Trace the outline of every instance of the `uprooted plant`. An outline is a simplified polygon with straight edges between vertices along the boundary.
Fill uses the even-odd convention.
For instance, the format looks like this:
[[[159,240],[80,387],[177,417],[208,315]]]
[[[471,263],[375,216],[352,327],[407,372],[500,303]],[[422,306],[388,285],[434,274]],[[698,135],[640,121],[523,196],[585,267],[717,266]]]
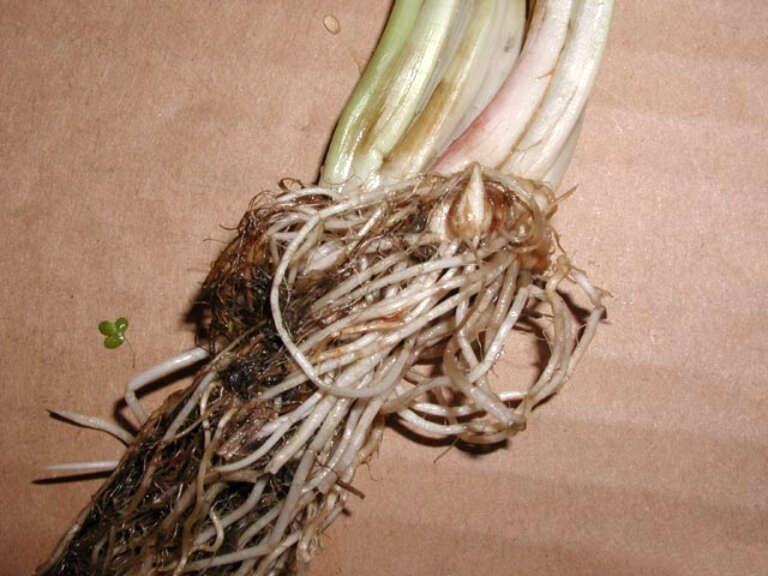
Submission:
[[[205,343],[139,375],[127,386],[126,401],[141,427],[136,436],[104,420],[62,412],[68,419],[115,434],[128,444],[120,463],[94,463],[90,469],[115,469],[39,574],[290,574],[314,555],[320,534],[358,492],[351,483],[356,470],[379,446],[386,414],[427,437],[456,438],[464,444],[495,445],[524,428],[533,407],[560,389],[584,353],[604,312],[600,293],[562,251],[550,220],[559,202],[553,193],[570,159],[607,32],[612,3],[598,0],[506,1],[396,1],[380,44],[341,118],[317,187],[284,180],[278,193],[255,198],[202,286],[200,301],[205,310]],[[541,329],[550,351],[538,377],[513,389],[496,391],[489,375],[511,331],[535,320],[547,324]],[[205,360],[191,385],[148,416],[136,397],[144,384]],[[581,292],[590,309],[579,321],[560,290],[568,283]]]

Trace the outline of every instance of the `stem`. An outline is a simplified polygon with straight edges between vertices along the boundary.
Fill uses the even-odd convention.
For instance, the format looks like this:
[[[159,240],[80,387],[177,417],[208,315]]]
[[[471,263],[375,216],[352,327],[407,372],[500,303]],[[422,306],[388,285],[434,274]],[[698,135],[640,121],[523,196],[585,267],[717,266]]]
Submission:
[[[497,167],[502,163],[523,133],[543,98],[546,91],[566,37],[574,0],[539,0],[536,4],[525,43],[521,55],[512,72],[489,105],[460,138],[453,143],[434,167],[440,173],[452,173],[460,170],[475,160],[486,166]]]
[[[469,24],[444,76],[432,94],[428,103],[413,122],[405,135],[397,145],[385,163],[382,172],[391,177],[411,176],[422,171],[446,145],[482,88],[486,86],[482,81],[490,66],[494,50],[499,45],[502,31],[500,24],[504,20],[507,4],[506,0],[478,0],[474,6]],[[512,51],[510,60],[515,60],[517,53]],[[524,23],[524,10],[518,14]],[[522,30],[522,24],[515,22],[517,28]]]
[[[583,110],[595,80],[606,42],[611,20],[613,5],[613,0],[581,0],[577,5],[572,23],[572,29],[551,81],[546,98],[525,134],[503,165],[503,171],[525,178],[541,180],[555,162]]]
[[[456,33],[456,25],[464,22],[461,16],[470,5],[459,0],[426,0],[411,35],[402,50],[393,74],[388,80],[387,92],[382,101],[375,103],[367,113],[372,119],[370,128],[362,139],[355,153],[350,176],[365,181],[380,168],[384,158],[388,155],[404,134],[413,118],[423,105],[439,77],[439,62],[451,57],[443,52],[450,43],[451,33]]]
[[[486,107],[504,83],[518,60],[527,28],[525,0],[506,0],[498,6],[502,11],[494,17],[499,30],[495,36],[496,41],[491,45],[492,52],[488,59],[489,65],[483,78],[478,82],[479,89],[474,99],[450,138],[448,143],[458,138]]]
[[[550,167],[542,180],[543,184],[552,190],[559,188],[565,174],[573,156],[579,137],[583,123],[584,112],[583,110],[572,129],[559,154]]]
[[[396,0],[381,38],[371,59],[348,101],[339,120],[326,156],[321,179],[328,184],[341,184],[349,178],[354,150],[367,130],[372,119],[373,104],[378,102],[387,88],[387,81],[392,73],[391,69],[405,42],[409,36],[422,6],[422,0]]]

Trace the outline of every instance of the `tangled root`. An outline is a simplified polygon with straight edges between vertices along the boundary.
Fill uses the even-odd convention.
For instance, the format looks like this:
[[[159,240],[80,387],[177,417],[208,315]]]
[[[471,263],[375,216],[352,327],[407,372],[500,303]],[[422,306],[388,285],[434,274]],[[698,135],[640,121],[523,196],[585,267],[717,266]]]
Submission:
[[[494,445],[523,428],[533,407],[562,387],[592,337],[603,312],[599,294],[559,249],[549,221],[553,203],[546,190],[474,167],[450,178],[429,174],[393,185],[352,191],[284,185],[280,194],[256,198],[239,225],[237,235],[214,264],[200,294],[206,310],[205,330],[214,359],[200,371],[189,390],[173,397],[146,422],[119,465],[41,574],[289,574],[313,555],[319,534],[343,509],[350,494],[358,494],[351,484],[356,468],[377,449],[387,413],[420,435],[456,438],[467,444]],[[487,375],[502,352],[505,338],[534,308],[547,306],[549,357],[538,378],[521,389],[494,392]],[[568,279],[584,291],[593,308],[580,326],[558,288]]]

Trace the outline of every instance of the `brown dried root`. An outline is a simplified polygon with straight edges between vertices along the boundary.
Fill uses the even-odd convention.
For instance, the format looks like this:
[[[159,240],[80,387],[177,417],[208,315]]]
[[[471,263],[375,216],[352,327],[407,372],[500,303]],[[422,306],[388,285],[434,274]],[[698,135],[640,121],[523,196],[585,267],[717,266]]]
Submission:
[[[549,221],[551,200],[546,192],[503,175],[473,167],[451,178],[429,175],[353,193],[323,188],[299,188],[256,199],[241,221],[237,235],[215,263],[202,289],[210,348],[219,352],[184,393],[172,397],[144,423],[119,465],[40,574],[289,574],[313,556],[320,532],[344,509],[356,468],[377,449],[385,414],[395,414],[416,433],[483,445],[500,442],[524,427],[531,408],[561,388],[591,339],[603,312],[599,293],[557,248]],[[501,354],[506,336],[536,303],[548,306],[552,323],[547,336],[551,354],[538,379],[525,388],[496,394],[487,383],[488,373]],[[593,305],[585,326],[579,328],[558,289],[567,278],[581,287]]]

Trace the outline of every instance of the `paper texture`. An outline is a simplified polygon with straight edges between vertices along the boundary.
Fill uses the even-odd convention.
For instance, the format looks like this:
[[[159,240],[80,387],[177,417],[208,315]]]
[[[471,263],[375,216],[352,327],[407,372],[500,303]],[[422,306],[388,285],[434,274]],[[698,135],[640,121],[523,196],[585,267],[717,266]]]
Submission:
[[[619,2],[606,55],[565,186],[580,186],[556,216],[565,246],[575,263],[611,294],[608,319],[584,362],[560,395],[534,412],[528,429],[502,450],[478,457],[453,449],[435,463],[446,447],[418,444],[390,429],[377,458],[359,471],[355,485],[367,495],[327,532],[313,575],[564,574],[758,575],[768,573],[768,314],[768,161],[764,145],[768,129],[767,4],[763,2]],[[129,376],[193,344],[187,307],[216,253],[254,194],[287,176],[313,181],[331,130],[386,20],[388,1],[269,2],[120,3],[10,2],[0,10],[0,316],[1,367],[0,574],[28,574],[45,559],[101,482],[35,484],[47,464],[119,458],[121,445],[109,437],[51,419],[45,409],[56,407],[109,418]],[[130,348],[103,349],[98,322],[128,316]],[[510,348],[496,370],[496,386],[534,361]],[[334,36],[322,24],[327,15],[336,16],[341,30]]]

